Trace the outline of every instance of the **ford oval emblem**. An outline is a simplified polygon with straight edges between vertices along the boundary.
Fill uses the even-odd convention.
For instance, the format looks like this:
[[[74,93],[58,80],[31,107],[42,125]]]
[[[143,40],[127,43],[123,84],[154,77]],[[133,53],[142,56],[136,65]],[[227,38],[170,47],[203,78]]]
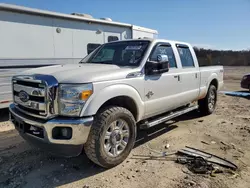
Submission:
[[[29,100],[29,96],[27,92],[23,91],[20,91],[18,97],[19,95],[20,100],[23,102],[27,102]]]

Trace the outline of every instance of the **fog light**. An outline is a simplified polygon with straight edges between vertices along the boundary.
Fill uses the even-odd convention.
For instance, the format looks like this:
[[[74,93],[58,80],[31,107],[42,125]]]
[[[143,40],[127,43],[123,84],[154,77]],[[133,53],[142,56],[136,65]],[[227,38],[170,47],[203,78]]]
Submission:
[[[55,127],[54,129],[53,127],[52,134],[53,139],[65,139],[67,140],[72,138],[72,128],[68,127]]]
[[[63,137],[69,137],[70,133],[70,130],[67,128],[62,128],[61,131]]]

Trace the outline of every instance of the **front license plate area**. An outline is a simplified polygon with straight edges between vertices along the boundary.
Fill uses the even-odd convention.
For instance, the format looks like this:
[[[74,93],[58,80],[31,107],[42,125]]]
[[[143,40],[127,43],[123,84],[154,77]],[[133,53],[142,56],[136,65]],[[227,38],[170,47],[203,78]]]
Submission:
[[[12,115],[10,115],[10,119],[14,125],[16,129],[20,132],[25,133],[25,123],[20,119],[21,118],[15,117]]]
[[[10,119],[15,126],[16,129],[21,133],[25,133],[30,134],[32,135],[40,138],[44,138],[44,132],[43,128],[42,128],[35,126],[29,124],[24,122],[23,120],[17,117],[12,115],[11,113],[10,115]]]

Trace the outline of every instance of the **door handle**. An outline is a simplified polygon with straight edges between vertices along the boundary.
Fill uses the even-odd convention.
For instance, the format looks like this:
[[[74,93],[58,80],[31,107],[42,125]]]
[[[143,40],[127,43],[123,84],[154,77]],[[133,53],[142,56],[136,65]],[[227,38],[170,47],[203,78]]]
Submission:
[[[180,81],[180,75],[175,75],[174,78],[178,78],[178,81]]]
[[[198,74],[196,72],[195,74],[195,78],[198,78]]]

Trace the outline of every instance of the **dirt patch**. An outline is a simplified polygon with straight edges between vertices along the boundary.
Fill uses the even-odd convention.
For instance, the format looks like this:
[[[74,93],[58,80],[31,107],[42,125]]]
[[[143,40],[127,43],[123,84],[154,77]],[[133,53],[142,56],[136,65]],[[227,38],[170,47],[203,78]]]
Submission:
[[[212,116],[200,117],[195,113],[190,113],[175,120],[152,128],[148,130],[139,131],[136,145],[131,154],[125,162],[114,168],[107,170],[101,168],[95,165],[84,155],[69,159],[54,157],[44,152],[32,147],[21,138],[15,130],[8,131],[0,133],[0,187],[82,187],[86,188],[109,187],[117,187],[160,188],[164,187],[171,188],[181,188],[185,187],[204,188],[243,188],[250,187],[250,122],[249,118],[250,110],[250,100],[238,97],[227,96],[220,94],[216,111]],[[238,177],[232,177],[232,174],[228,173],[218,174],[215,178],[208,175],[196,175],[189,172],[185,166],[175,163],[171,158],[149,160],[145,160],[134,156],[142,155],[144,156],[155,155],[155,153],[147,149],[147,146],[155,150],[164,151],[175,151],[188,145],[225,158],[237,164],[239,168],[237,171]],[[237,79],[229,80],[225,80],[225,86],[222,90],[241,90],[240,85],[240,75]],[[246,70],[233,68],[224,74],[241,75],[245,74]],[[8,124],[7,120],[0,120],[0,124],[4,123]]]
[[[13,123],[12,125],[9,121],[8,122],[9,118],[8,109],[0,109],[0,132],[9,131],[14,129]]]

